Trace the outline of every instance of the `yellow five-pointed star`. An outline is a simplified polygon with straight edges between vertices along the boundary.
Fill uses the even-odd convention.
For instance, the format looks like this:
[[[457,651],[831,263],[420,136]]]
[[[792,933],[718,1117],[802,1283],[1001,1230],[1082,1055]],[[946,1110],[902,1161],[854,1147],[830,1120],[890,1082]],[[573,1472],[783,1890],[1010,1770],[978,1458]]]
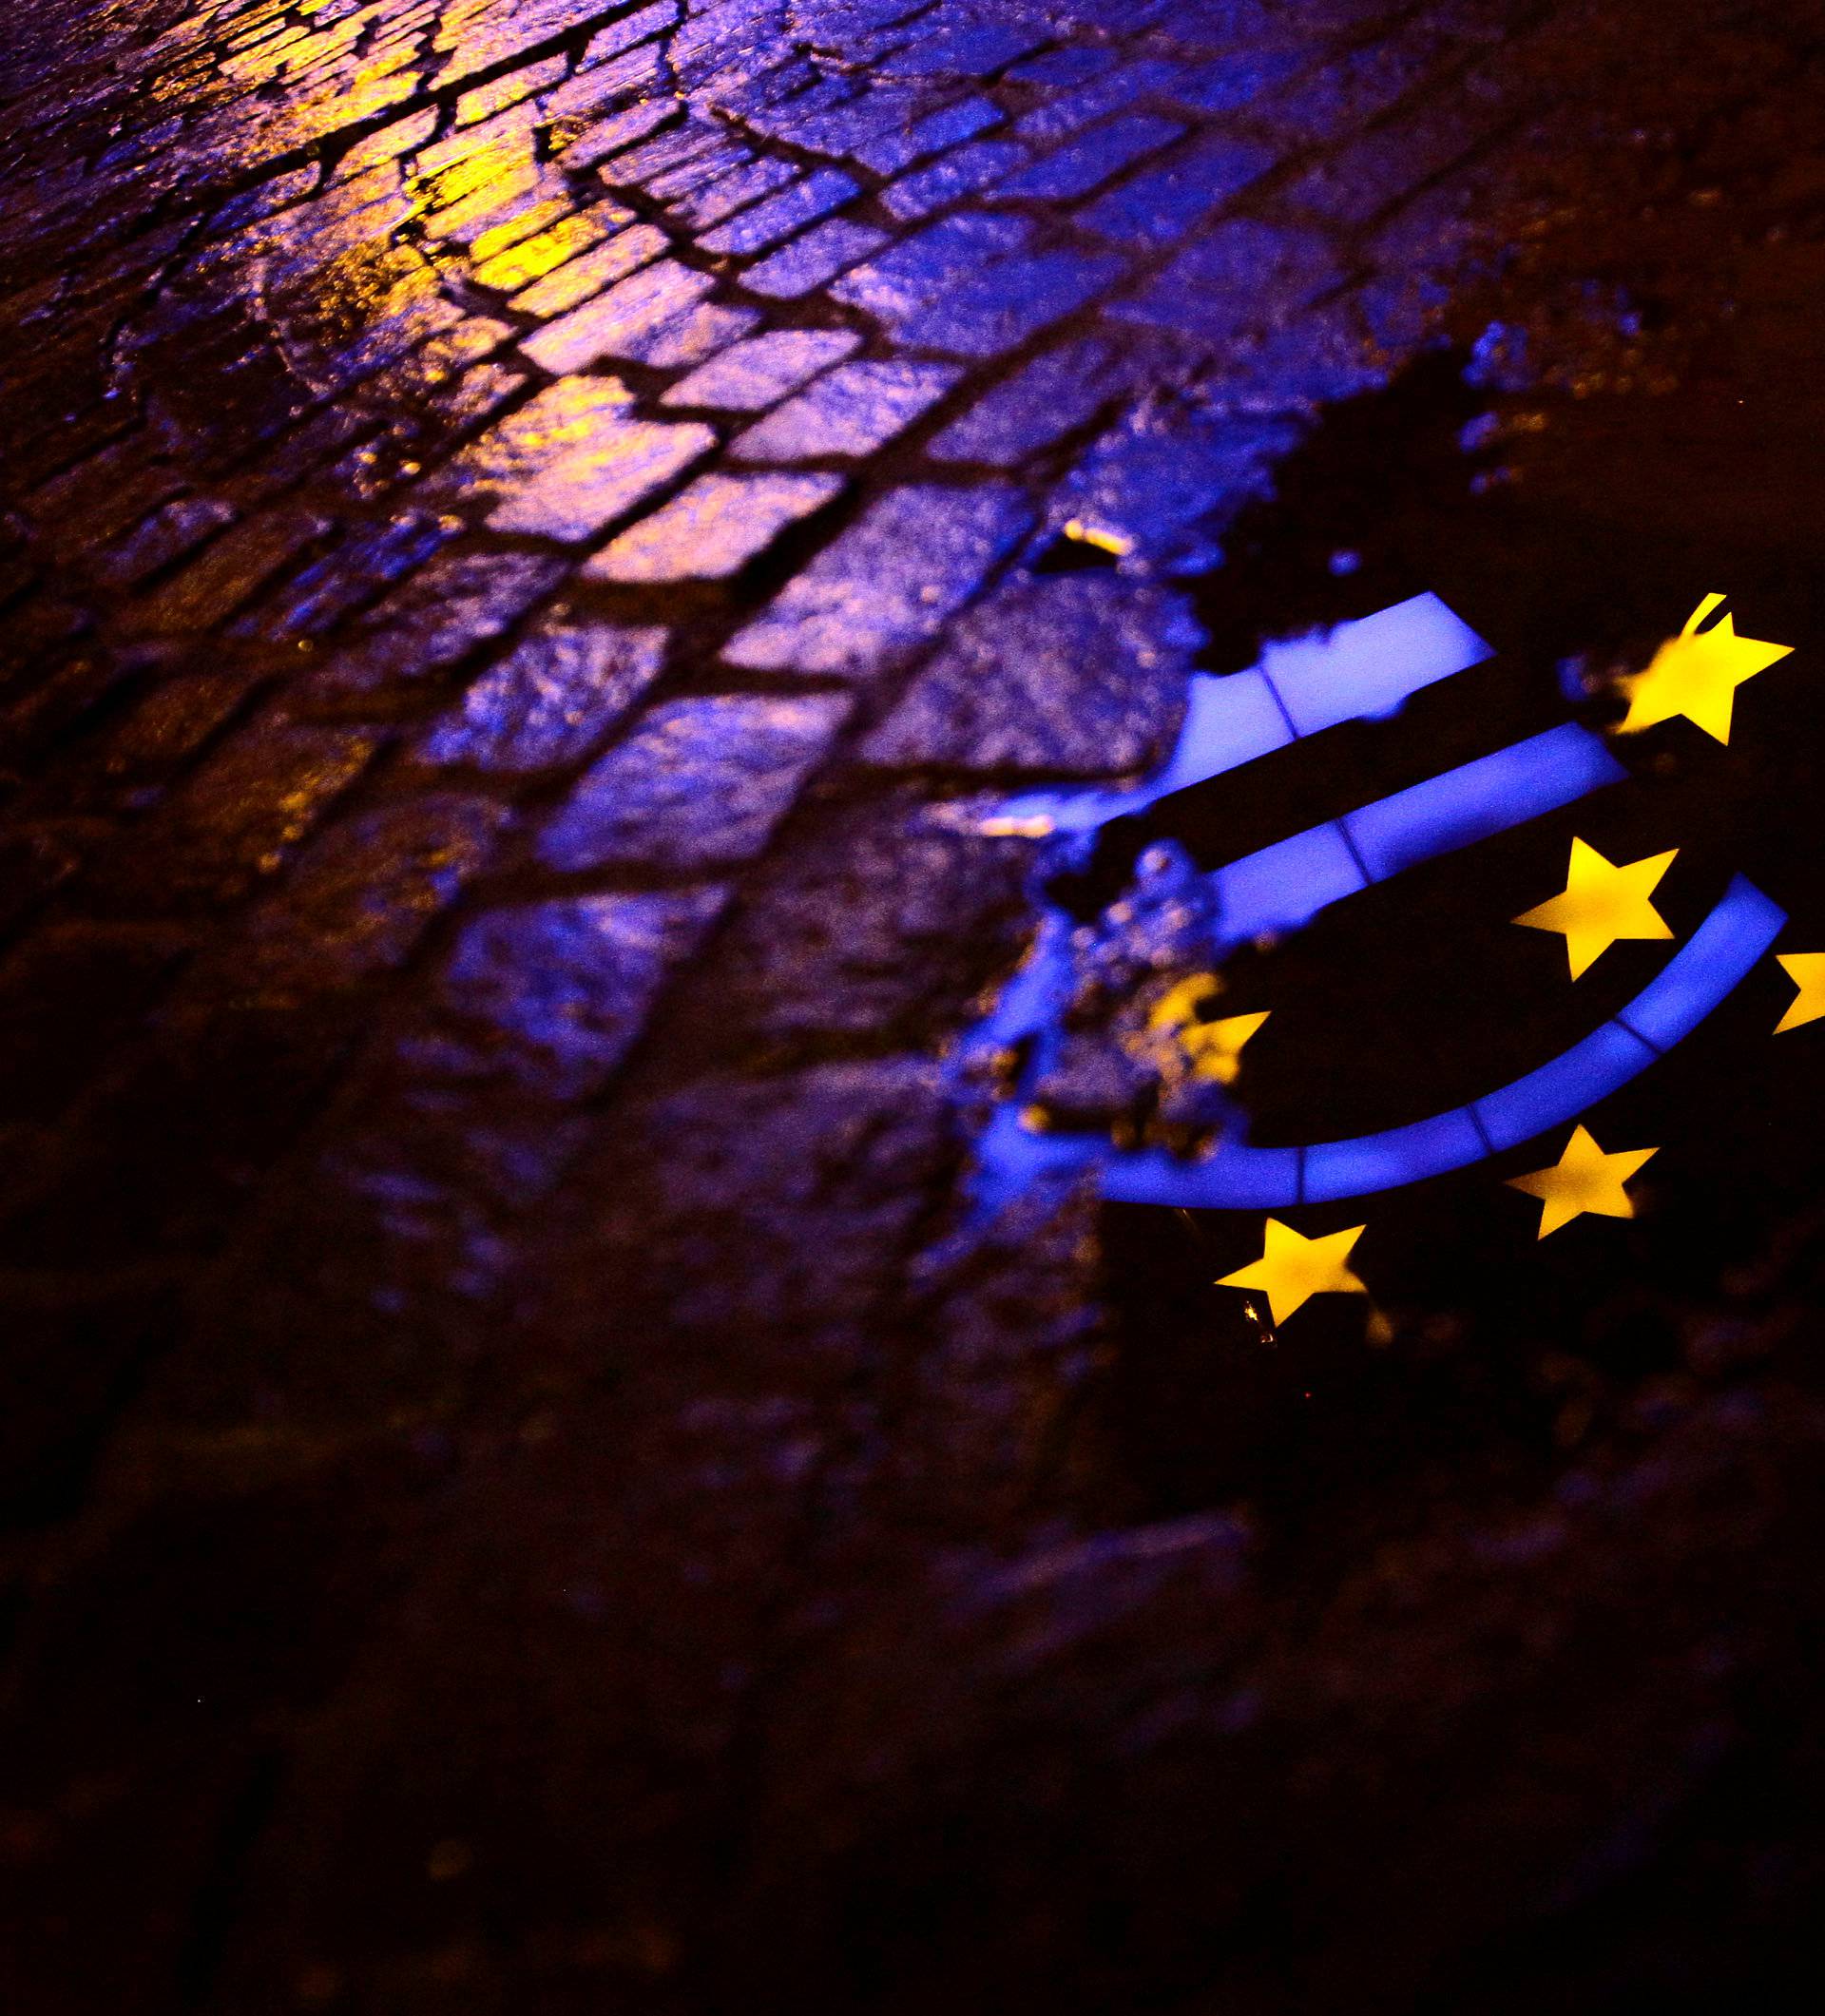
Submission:
[[[1266,1011],[1223,1018],[1208,1023],[1192,1023],[1177,1031],[1177,1041],[1190,1061],[1194,1074],[1226,1085],[1232,1084],[1239,1073],[1241,1050],[1268,1019]]]
[[[1516,924],[1565,934],[1572,977],[1575,981],[1613,943],[1620,939],[1667,939],[1675,935],[1648,899],[1678,853],[1677,849],[1629,864],[1615,865],[1580,838],[1572,839],[1566,888],[1561,894],[1511,920]]]
[[[1722,743],[1729,743],[1735,688],[1790,653],[1793,648],[1736,635],[1733,615],[1727,611],[1712,628],[1700,634],[1697,625],[1725,600],[1721,594],[1707,595],[1688,620],[1680,636],[1662,643],[1646,670],[1622,682],[1630,708],[1621,726],[1623,732],[1638,731],[1682,715]]]
[[[1777,1027],[1776,1034],[1797,1027],[1825,1016],[1825,953],[1797,953],[1777,956],[1777,962],[1799,990]]]
[[[1265,1011],[1203,1021],[1198,1012],[1221,992],[1221,983],[1212,974],[1195,974],[1178,984],[1155,1006],[1147,1024],[1149,1033],[1164,1035],[1176,1043],[1195,1075],[1227,1085],[1239,1075],[1241,1050],[1269,1018]]]
[[[1587,1213],[1631,1219],[1635,1209],[1623,1185],[1657,1152],[1658,1148],[1604,1153],[1582,1124],[1576,1126],[1558,1164],[1551,1168],[1508,1180],[1509,1185],[1545,1201],[1538,1237],[1542,1239],[1580,1215]]]
[[[1147,1032],[1173,1040],[1192,1069],[1193,1079],[1214,1079],[1218,1085],[1234,1085],[1242,1065],[1242,1047],[1266,1020],[1266,1014],[1227,1014],[1208,1023],[1197,1018],[1223,989],[1215,973],[1194,973],[1164,994],[1147,1018]]]
[[[1365,1286],[1344,1263],[1365,1227],[1360,1225],[1333,1235],[1308,1239],[1285,1224],[1269,1217],[1265,1222],[1264,1253],[1260,1259],[1221,1278],[1216,1285],[1258,1289],[1266,1294],[1274,1325],[1284,1323],[1312,1295],[1322,1293],[1367,1294]]]

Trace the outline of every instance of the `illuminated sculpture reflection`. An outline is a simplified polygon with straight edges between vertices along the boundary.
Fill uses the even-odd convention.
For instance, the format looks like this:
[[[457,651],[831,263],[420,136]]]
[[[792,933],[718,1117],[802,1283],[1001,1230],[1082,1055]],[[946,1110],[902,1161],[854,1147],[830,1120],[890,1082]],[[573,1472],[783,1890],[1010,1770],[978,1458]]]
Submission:
[[[1060,1013],[1073,988],[1073,952],[1085,931],[1058,912],[1045,917],[1032,952],[965,1048],[965,1068],[989,1057],[1023,1057],[1015,1086],[993,1104],[979,1144],[977,1200],[989,1210],[1039,1179],[1097,1166],[1103,1194],[1111,1200],[1198,1208],[1272,1210],[1369,1195],[1470,1165],[1573,1120],[1642,1071],[1699,1025],[1772,948],[1786,914],[1746,878],[1737,877],[1694,933],[1634,999],[1557,1057],[1473,1102],[1376,1134],[1279,1148],[1249,1143],[1238,1114],[1201,1159],[1186,1159],[1160,1145],[1119,1146],[1091,1134],[1041,1131],[1030,1096],[1060,1055]],[[1325,636],[1270,646],[1257,666],[1229,678],[1195,676],[1178,747],[1158,776],[1134,791],[1029,794],[997,809],[993,830],[1053,833],[1069,848],[1110,820],[1343,721],[1394,713],[1412,694],[1488,660],[1491,649],[1433,595],[1422,595]],[[1261,849],[1202,876],[1214,899],[1206,970],[1245,940],[1303,926],[1320,911],[1410,867],[1511,829],[1627,776],[1600,737],[1568,721]],[[1677,850],[1618,867],[1579,840],[1565,893],[1516,921],[1565,931],[1574,978],[1615,938],[1673,935],[1647,899]],[[1694,679],[1713,680],[1720,663],[1739,684],[1746,652],[1786,654],[1728,633],[1698,659],[1658,660],[1661,700],[1697,699]],[[1220,1084],[1233,1078],[1240,1040],[1209,1039]],[[1168,989],[1151,1011],[1171,1020],[1191,1004]]]

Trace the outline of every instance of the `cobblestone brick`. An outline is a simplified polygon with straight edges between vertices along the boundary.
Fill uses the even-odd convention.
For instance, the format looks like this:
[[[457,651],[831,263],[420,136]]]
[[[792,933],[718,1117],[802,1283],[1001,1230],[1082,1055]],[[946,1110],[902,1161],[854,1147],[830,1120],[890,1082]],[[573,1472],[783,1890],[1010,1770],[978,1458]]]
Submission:
[[[980,97],[962,100],[883,133],[870,135],[852,149],[855,158],[878,174],[891,175],[933,153],[951,147],[1000,124],[1003,116],[993,104]]]
[[[708,252],[747,255],[761,251],[800,227],[820,219],[856,193],[856,183],[837,170],[817,170],[798,183],[739,214],[733,221],[703,235],[699,243]]]
[[[264,682],[262,672],[244,662],[225,662],[210,669],[189,670],[187,652],[175,664],[151,667],[157,673],[147,691],[105,738],[93,758],[67,785],[71,803],[99,806],[142,805],[201,752]]]
[[[774,856],[762,866],[720,942],[718,999],[687,1002],[682,1017],[691,1045],[739,1069],[761,1058],[815,1057],[834,1044],[931,1051],[954,1033],[988,977],[1013,955],[1032,843],[980,835],[964,821],[940,821],[917,793],[872,790],[866,801],[821,807],[807,820],[790,857]]]
[[[599,205],[552,227],[550,232],[512,248],[512,253],[524,254],[528,246],[558,250],[581,235],[586,239],[580,252],[566,252],[545,273],[522,286],[509,304],[519,313],[546,317],[562,315],[660,258],[667,248],[667,240],[656,227],[619,221],[627,216],[616,206]],[[590,244],[579,226],[605,207],[612,213],[605,222],[616,225],[608,236]],[[512,255],[504,252],[479,269],[476,277],[486,284],[505,284],[485,277]]]
[[[667,259],[620,281],[521,342],[521,347],[535,363],[557,375],[578,371],[604,357],[633,357],[645,338],[694,306],[712,287],[711,278]]]
[[[320,636],[388,586],[423,564],[461,529],[459,521],[418,511],[403,511],[382,524],[356,531],[331,555],[302,569],[229,627],[228,634],[276,643]]]
[[[889,73],[904,77],[949,73],[975,77],[987,77],[1044,40],[1044,30],[1014,24],[965,19],[951,27],[941,8],[925,25],[930,30],[888,59]]]
[[[1155,564],[1193,571],[1213,565],[1220,550],[1214,541],[1245,504],[1271,492],[1273,464],[1293,447],[1297,430],[1290,420],[1229,414],[1199,406],[1170,405],[1158,412],[1126,417],[1099,439],[1052,495],[1051,522],[1060,528],[1073,519],[1125,542]]]
[[[760,617],[738,633],[724,653],[731,663],[759,669],[865,674],[934,635],[941,623],[969,598],[1030,524],[1028,508],[1016,491],[992,487],[968,492],[912,485],[887,494],[797,577]]]
[[[1020,117],[1015,129],[1022,137],[1037,144],[1061,138],[1111,112],[1120,110],[1137,99],[1169,94],[1180,74],[1178,64],[1159,59],[1144,59],[1078,81],[1074,87],[1048,97]],[[1037,81],[1028,74],[1023,81]]]
[[[412,698],[441,672],[508,628],[554,586],[563,571],[553,561],[532,554],[468,552],[442,553],[366,616],[348,643],[335,651],[307,682],[303,698],[312,706],[380,711]]]
[[[844,364],[817,378],[810,388],[735,438],[731,451],[740,459],[753,462],[792,462],[829,456],[854,457],[868,454],[909,426],[954,386],[961,373],[951,367],[895,362]]]
[[[765,410],[834,362],[838,362],[856,349],[859,339],[853,332],[836,330],[787,330],[768,333],[738,343],[667,390],[661,403],[744,412]]]
[[[947,284],[989,259],[1018,250],[1032,234],[1029,221],[1010,215],[968,213],[940,221],[850,273],[829,291],[838,298],[855,303],[880,321],[895,327],[939,295]]]
[[[822,1066],[782,1077],[721,1076],[654,1102],[634,1117],[635,1140],[668,1143],[664,1154],[642,1156],[642,1196],[603,1212],[605,1246],[625,1248],[676,1323],[701,1345],[718,1333],[748,1337],[756,1374],[777,1354],[803,1350],[802,1376],[840,1376],[855,1370],[855,1325],[888,1285],[918,1221],[929,1183],[942,1173],[951,1151],[920,1091],[931,1083],[931,1066],[914,1056]],[[820,1195],[834,1203],[835,1267],[805,1250],[796,1236],[802,1200]]]
[[[743,337],[759,320],[754,309],[726,307],[706,301],[630,340],[622,355],[659,370],[674,370],[700,363]]]
[[[964,356],[989,356],[1008,352],[1085,304],[1114,283],[1125,272],[1124,261],[1116,255],[1104,256],[1063,250],[996,259],[946,292],[942,298],[901,320],[896,334],[907,343]]]
[[[570,800],[539,838],[539,857],[551,868],[574,872],[619,862],[683,869],[740,861],[758,853],[794,798],[806,773],[822,759],[852,704],[845,696],[824,695],[794,699],[724,695],[675,701],[653,708],[633,734],[586,773]]]
[[[743,273],[743,284],[750,292],[783,298],[797,298],[879,249],[887,241],[885,234],[872,227],[842,219],[830,220],[814,227]]]
[[[165,810],[89,884],[90,900],[152,912],[221,905],[244,893],[260,877],[272,875],[373,758],[379,745],[376,736],[356,730],[307,725],[270,717],[236,737],[208,760]]]
[[[475,798],[446,793],[375,809],[330,829],[299,863],[284,888],[259,904],[249,918],[244,940],[194,970],[199,996],[278,1008],[352,989],[404,961],[435,917],[483,864],[506,814],[500,806]]]
[[[1124,120],[1113,121],[1044,156],[997,185],[991,193],[1001,199],[1043,198],[1057,199],[1081,196],[1103,183],[1122,168],[1179,137],[1184,129],[1177,124],[1157,116],[1138,115]]]
[[[1252,330],[1275,327],[1341,277],[1335,256],[1317,237],[1249,219],[1235,219],[1217,226],[1132,298],[1116,303],[1108,312],[1117,318],[1155,323],[1212,341],[1233,339]]]
[[[1031,158],[1028,150],[1013,143],[987,141],[957,147],[915,173],[901,177],[881,193],[881,202],[894,217],[906,221],[916,220],[1006,178]]]
[[[668,426],[624,418],[596,424],[583,443],[561,453],[495,508],[490,522],[495,528],[539,534],[555,540],[579,541],[598,533],[715,446],[715,437],[708,428],[690,425]]]
[[[604,623],[580,623],[553,617],[541,622],[501,662],[469,688],[459,706],[431,731],[419,747],[419,759],[430,764],[471,765],[494,772],[520,773],[561,767],[581,758],[629,712],[661,671],[667,632],[653,626],[626,628]]]
[[[765,195],[769,194],[795,179],[791,164],[769,157],[737,158],[739,163],[701,186],[696,185],[673,199],[671,206],[685,222],[701,227],[716,224]]]
[[[632,526],[585,565],[585,578],[627,583],[725,579],[769,547],[787,527],[828,503],[844,489],[844,478],[835,473],[744,475],[709,474],[699,478],[668,503]]]
[[[471,1079],[505,1073],[544,1097],[569,1102],[598,1092],[644,1028],[651,1005],[673,967],[695,948],[723,905],[725,891],[707,886],[682,892],[609,894],[491,910],[473,920],[458,942],[440,983],[437,1007],[451,1021],[446,1028],[411,1039],[405,1055],[418,1069]]]
[[[1416,36],[1366,43],[1322,69],[1295,79],[1250,104],[1251,114],[1300,141],[1334,140],[1385,111],[1421,82],[1454,47],[1448,37],[1422,29]]]
[[[1179,600],[1100,574],[1037,581],[1015,580],[964,615],[897,708],[865,744],[866,758],[884,764],[995,772],[1024,771],[1089,777],[1143,772],[1164,753],[1201,634]]]
[[[1454,101],[1427,106],[1414,116],[1379,127],[1316,165],[1285,193],[1289,202],[1347,225],[1363,225],[1464,157],[1512,115],[1508,108]]]
[[[1085,210],[1082,221],[1099,235],[1130,245],[1161,246],[1179,239],[1272,166],[1276,157],[1269,148],[1248,142],[1217,137],[1192,144],[1164,162],[1127,180]]]
[[[554,313],[585,298],[591,285],[605,285],[634,269],[648,243],[655,258],[664,245],[657,232],[647,237],[642,228],[630,229],[634,218],[616,204],[605,202],[559,216],[548,226],[479,259],[473,277],[478,284],[515,296],[513,306],[525,313]],[[528,298],[533,289],[561,265],[569,267],[568,278],[548,297]],[[616,256],[596,268],[585,267],[584,257],[611,238],[617,247]]]
[[[981,397],[969,411],[946,427],[929,443],[928,453],[940,460],[975,461],[1010,469],[1036,451],[1085,425],[1135,381],[1135,363],[1109,342],[1094,337],[1080,337],[1042,354]]]
[[[275,511],[223,532],[198,559],[144,603],[136,613],[139,625],[151,633],[168,634],[208,629],[231,614],[303,548],[331,530],[331,521],[319,513],[296,509]]]
[[[1309,54],[1298,48],[1257,49],[1240,46],[1233,53],[1180,72],[1166,94],[1178,104],[1211,115],[1252,110],[1273,88],[1308,67]]]
[[[97,575],[111,586],[130,587],[195,550],[215,534],[236,522],[240,514],[225,499],[203,497],[176,498],[154,509],[122,538],[101,550],[92,563]]]

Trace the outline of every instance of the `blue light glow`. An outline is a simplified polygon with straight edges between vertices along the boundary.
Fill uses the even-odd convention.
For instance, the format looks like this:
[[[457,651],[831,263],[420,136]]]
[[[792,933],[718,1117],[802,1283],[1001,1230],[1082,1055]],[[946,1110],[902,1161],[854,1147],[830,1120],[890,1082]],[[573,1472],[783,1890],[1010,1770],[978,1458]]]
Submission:
[[[1475,1102],[1475,1111],[1494,1151],[1511,1147],[1588,1108],[1648,1066],[1658,1054],[1617,1020],[1601,1025],[1577,1044],[1527,1075]]]
[[[1267,755],[1302,736],[1355,718],[1377,718],[1395,711],[1411,694],[1490,658],[1492,649],[1433,595],[1425,593],[1332,631],[1268,646],[1257,667],[1226,677],[1197,673],[1190,681],[1186,712],[1173,754],[1163,768],[1144,784],[1126,792],[1082,790],[1032,793],[1009,800],[999,808],[1001,817],[1019,820],[1048,819],[1056,831],[1085,831]]]
[[[1383,1190],[1467,1165],[1482,1158],[1488,1152],[1469,1109],[1458,1108],[1405,1126],[1357,1138],[1315,1144],[1303,1152],[1301,1200],[1319,1201]]]
[[[1631,1031],[1660,1050],[1668,1049],[1692,1030],[1716,1004],[1715,979],[1721,972],[1733,972],[1739,979],[1771,946],[1786,919],[1782,911],[1745,879],[1738,876],[1722,901],[1656,978],[1618,1017]]]
[[[1622,780],[1627,774],[1597,738],[1575,724],[1565,724],[1440,775],[1347,815],[1342,822],[1371,881],[1381,881],[1406,868],[1507,830],[1572,802],[1603,785]]]
[[[997,1104],[978,1143],[977,1205],[992,1210],[1043,1178],[1100,1168],[1103,1193],[1114,1201],[1217,1209],[1275,1208],[1380,1192],[1469,1165],[1572,1120],[1639,1074],[1718,1007],[1773,944],[1786,917],[1759,890],[1739,876],[1692,938],[1624,1009],[1557,1057],[1471,1104],[1380,1133],[1297,1147],[1263,1148],[1227,1139],[1202,1161],[1183,1161],[1160,1148],[1120,1152],[1099,1136],[1030,1132],[1020,1118],[1024,1100],[1058,1055],[1060,1015],[1072,989],[1071,923],[1061,912],[1045,917],[1031,953],[966,1045],[966,1052],[1029,1045],[1018,1093]],[[1259,934],[1297,930],[1326,906],[1409,868],[1527,822],[1626,777],[1601,739],[1567,722],[1263,848],[1215,872],[1221,931],[1211,956]],[[1174,757],[1147,784],[1126,793],[1078,791],[1034,794],[998,807],[1001,817],[1042,818],[1060,830],[1084,831],[1344,720],[1393,711],[1413,692],[1489,658],[1490,649],[1436,598],[1427,594],[1329,634],[1269,647],[1258,666],[1225,680],[1196,676]]]
[[[1198,1208],[1253,1209],[1263,1199],[1282,1202],[1298,1200],[1301,1149],[1292,1148],[1264,1149],[1239,1142],[1223,1142],[1206,1161],[1187,1162],[1159,1148],[1112,1154],[1104,1165],[1104,1194],[1114,1200]]]
[[[1265,931],[1297,930],[1331,903],[1418,863],[1495,835],[1577,799],[1627,775],[1599,740],[1582,728],[1567,723],[1358,809],[1342,819],[1302,832],[1216,871],[1225,935],[1233,943]]]
[[[1395,712],[1412,693],[1491,658],[1493,649],[1434,595],[1425,593],[1327,633],[1268,645],[1260,666],[1277,692],[1297,735],[1304,737],[1351,720],[1382,717]]]
[[[1648,1067],[1660,1053],[1627,1026],[1643,1021],[1669,1031],[1669,1041],[1685,1034],[1724,1000],[1770,948],[1787,920],[1785,914],[1750,882],[1739,876],[1685,947],[1621,1014],[1540,1068],[1467,1106],[1377,1134],[1279,1151],[1220,1145],[1206,1162],[1176,1165],[1159,1151],[1102,1156],[1104,1196],[1118,1202],[1168,1202],[1188,1207],[1273,1209],[1379,1192],[1461,1168],[1574,1119]],[[1181,1173],[1178,1182],[1162,1181],[1161,1163]]]
[[[1334,822],[1299,833],[1217,871],[1215,877],[1221,904],[1222,930],[1226,940],[1238,941],[1265,932],[1293,931],[1308,922],[1322,908],[1368,886],[1341,826]]]

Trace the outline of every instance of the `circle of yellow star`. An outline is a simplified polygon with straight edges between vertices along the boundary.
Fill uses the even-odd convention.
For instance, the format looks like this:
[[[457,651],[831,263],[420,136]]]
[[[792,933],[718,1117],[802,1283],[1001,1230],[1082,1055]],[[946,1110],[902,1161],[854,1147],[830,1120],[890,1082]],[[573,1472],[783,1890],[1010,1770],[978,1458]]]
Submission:
[[[1619,732],[1636,732],[1681,715],[1723,744],[1729,742],[1735,688],[1791,653],[1793,648],[1736,635],[1733,615],[1727,611],[1712,628],[1700,634],[1697,626],[1726,599],[1719,593],[1703,598],[1679,636],[1662,643],[1645,671],[1622,681],[1630,706]]]
[[[1825,1016],[1825,952],[1777,955],[1777,963],[1800,990],[1775,1029],[1777,1034],[1797,1027]]]
[[[1648,899],[1677,854],[1677,849],[1629,864],[1613,864],[1580,837],[1572,839],[1566,887],[1561,894],[1513,919],[1515,924],[1565,934],[1572,980],[1578,979],[1611,944],[1621,939],[1670,939],[1674,934]]]
[[[1623,1186],[1658,1151],[1658,1147],[1604,1153],[1583,1124],[1576,1126],[1556,1166],[1508,1180],[1508,1185],[1544,1200],[1539,1236],[1541,1239],[1585,1213],[1632,1219],[1636,1208]]]
[[[1280,1326],[1316,1293],[1368,1294],[1365,1286],[1345,1263],[1350,1253],[1366,1227],[1361,1225],[1338,1233],[1309,1239],[1271,1217],[1265,1220],[1264,1250],[1260,1259],[1220,1279],[1216,1285],[1257,1289],[1266,1293],[1273,1323]]]

